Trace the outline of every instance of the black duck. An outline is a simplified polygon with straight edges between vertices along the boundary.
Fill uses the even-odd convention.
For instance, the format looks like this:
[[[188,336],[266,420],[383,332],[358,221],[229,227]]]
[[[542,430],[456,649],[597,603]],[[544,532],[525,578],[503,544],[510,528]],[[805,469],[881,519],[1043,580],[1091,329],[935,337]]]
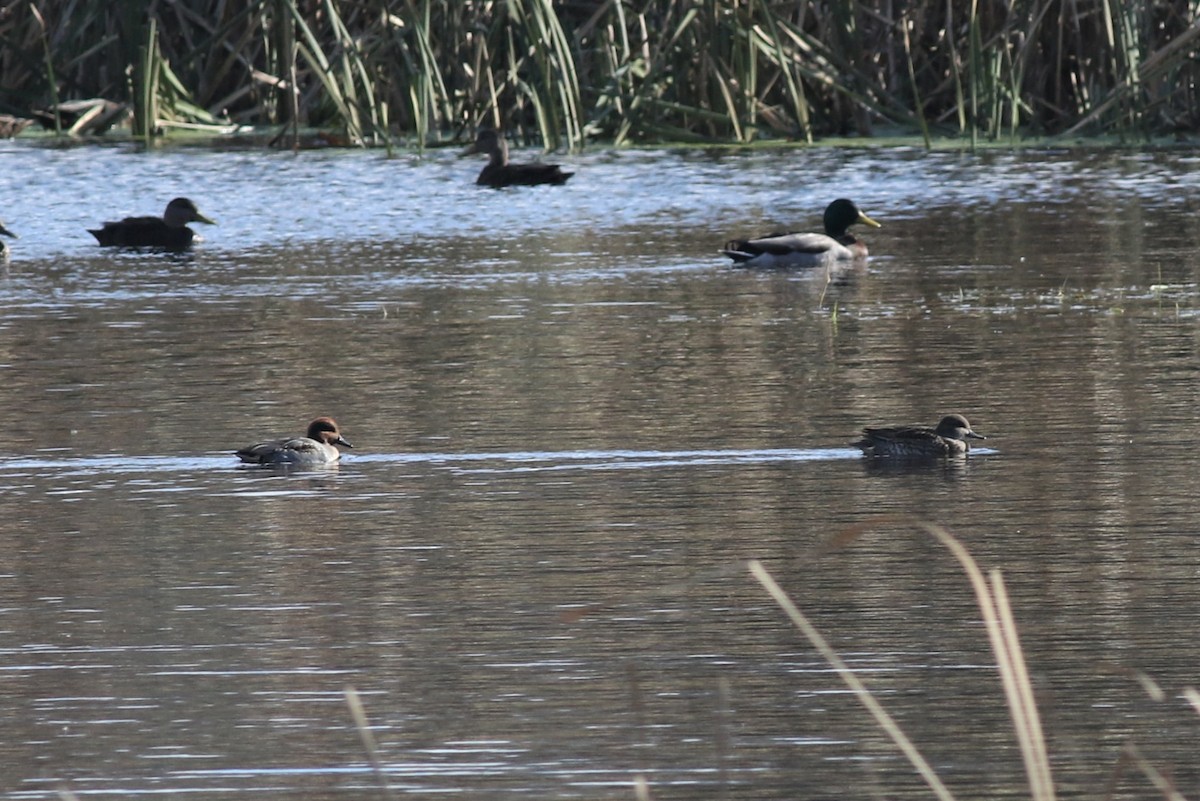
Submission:
[[[101,229],[89,229],[101,246],[126,247],[151,247],[176,250],[188,249],[196,238],[195,233],[186,225],[190,222],[216,224],[213,220],[201,214],[194,202],[186,198],[175,198],[168,204],[162,217],[146,216],[125,218],[119,221],[105,222]]]
[[[497,188],[515,185],[562,185],[575,173],[563,171],[559,165],[535,163],[529,164],[514,164],[509,162],[507,143],[495,130],[485,129],[479,131],[475,142],[464,151],[464,155],[481,153],[489,155],[489,162],[481,171],[476,182],[479,185]]]

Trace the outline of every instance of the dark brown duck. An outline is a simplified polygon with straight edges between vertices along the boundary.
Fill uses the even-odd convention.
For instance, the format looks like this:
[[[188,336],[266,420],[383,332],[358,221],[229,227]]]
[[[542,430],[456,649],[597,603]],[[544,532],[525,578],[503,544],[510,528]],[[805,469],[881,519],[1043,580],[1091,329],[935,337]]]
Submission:
[[[527,164],[514,164],[509,162],[507,143],[495,130],[485,129],[479,131],[475,142],[464,150],[464,155],[483,153],[489,155],[489,163],[480,171],[476,184],[496,188],[517,185],[562,185],[575,173],[563,171],[559,165],[535,163]]]
[[[152,247],[176,250],[190,248],[197,235],[186,225],[191,222],[215,224],[213,220],[201,214],[194,202],[186,198],[175,198],[168,204],[162,217],[148,216],[128,217],[118,221],[105,222],[101,229],[88,229],[102,246],[125,247]]]
[[[2,239],[0,239],[0,266],[8,265],[10,258],[10,253],[7,243]],[[2,220],[0,220],[0,235],[2,235],[14,238],[19,238],[18,235],[6,227]]]

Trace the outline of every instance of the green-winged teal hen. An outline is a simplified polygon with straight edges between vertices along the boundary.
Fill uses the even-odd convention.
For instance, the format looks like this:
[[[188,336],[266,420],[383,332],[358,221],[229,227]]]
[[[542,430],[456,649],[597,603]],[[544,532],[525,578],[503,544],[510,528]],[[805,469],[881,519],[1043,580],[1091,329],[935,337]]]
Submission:
[[[812,267],[831,264],[835,262],[866,258],[868,252],[866,244],[847,231],[852,224],[861,223],[878,229],[881,225],[861,211],[853,201],[843,198],[831,202],[825,210],[823,220],[825,233],[774,233],[751,239],[729,240],[721,251],[733,260],[737,267]]]
[[[497,188],[515,185],[562,185],[575,173],[563,171],[559,165],[535,163],[527,164],[509,164],[507,143],[495,130],[483,129],[478,132],[476,141],[465,149],[463,155],[481,153],[489,155],[489,162],[481,171],[476,182],[479,185]]]
[[[167,206],[163,216],[128,217],[118,221],[105,222],[101,229],[89,229],[101,246],[130,247],[151,247],[178,250],[189,248],[197,236],[187,225],[190,221],[211,224],[216,223],[201,213],[194,202],[186,198],[174,198]]]
[[[974,432],[966,418],[959,414],[951,414],[943,417],[936,427],[914,426],[865,428],[863,438],[853,444],[863,450],[864,455],[873,456],[921,457],[935,457],[963,455],[969,452],[969,439],[987,439],[982,435]]]
[[[318,466],[332,464],[341,458],[337,447],[354,448],[351,444],[343,438],[337,424],[332,418],[323,416],[315,419],[309,425],[305,436],[261,442],[239,449],[235,453],[243,462],[262,465]]]

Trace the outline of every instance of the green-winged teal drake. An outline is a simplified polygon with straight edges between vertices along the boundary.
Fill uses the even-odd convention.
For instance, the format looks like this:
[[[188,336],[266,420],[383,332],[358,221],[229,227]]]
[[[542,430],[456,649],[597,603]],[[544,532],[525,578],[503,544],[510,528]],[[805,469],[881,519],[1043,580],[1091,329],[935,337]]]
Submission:
[[[2,239],[0,239],[0,266],[7,265],[10,259],[10,253],[7,243]],[[6,227],[2,220],[0,220],[0,235],[2,235],[14,238],[19,238],[18,235]]]
[[[337,447],[354,448],[351,444],[343,438],[335,421],[329,417],[318,417],[310,423],[305,436],[257,443],[240,449],[234,453],[244,462],[261,465],[315,466],[333,464],[341,458]]]
[[[823,220],[825,233],[773,233],[758,238],[728,241],[722,251],[741,267],[812,267],[830,264],[835,262],[866,258],[868,251],[866,245],[847,231],[852,224],[861,223],[877,229],[882,226],[859,209],[853,201],[843,198],[831,202],[825,210]]]
[[[191,247],[196,235],[187,225],[190,221],[211,224],[216,223],[201,213],[194,202],[186,198],[175,198],[168,204],[162,217],[146,216],[125,218],[119,221],[105,222],[101,229],[89,229],[101,246],[130,247],[152,247],[179,250]]]
[[[481,153],[489,155],[489,162],[481,171],[476,182],[479,185],[497,188],[515,185],[540,185],[544,184],[559,185],[563,184],[575,173],[563,171],[559,165],[535,163],[531,164],[509,164],[507,143],[495,130],[483,129],[478,132],[476,140],[463,151],[464,155]]]
[[[943,417],[936,427],[912,426],[877,428],[865,428],[863,438],[854,444],[868,456],[935,457],[962,455],[969,452],[969,439],[987,439],[982,435],[974,432],[966,418],[959,414],[951,414]]]

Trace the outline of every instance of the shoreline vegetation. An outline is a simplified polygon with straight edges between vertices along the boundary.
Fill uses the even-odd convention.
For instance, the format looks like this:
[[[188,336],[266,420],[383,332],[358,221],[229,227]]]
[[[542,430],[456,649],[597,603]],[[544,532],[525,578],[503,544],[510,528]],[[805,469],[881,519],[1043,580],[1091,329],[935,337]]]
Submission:
[[[1038,0],[892,3],[824,0],[803,3],[754,0],[191,0],[148,4],[99,0],[32,0],[0,9],[0,111],[16,134],[28,118],[59,134],[88,135],[123,129],[148,142],[183,131],[219,136],[254,133],[273,146],[335,145],[420,147],[471,140],[477,128],[496,127],[521,142],[539,141],[547,148],[580,149],[589,138],[615,144],[745,144],[762,141],[811,143],[830,137],[904,136],[982,144],[1061,136],[1105,136],[1133,143],[1200,130],[1200,9],[1183,0]]]

